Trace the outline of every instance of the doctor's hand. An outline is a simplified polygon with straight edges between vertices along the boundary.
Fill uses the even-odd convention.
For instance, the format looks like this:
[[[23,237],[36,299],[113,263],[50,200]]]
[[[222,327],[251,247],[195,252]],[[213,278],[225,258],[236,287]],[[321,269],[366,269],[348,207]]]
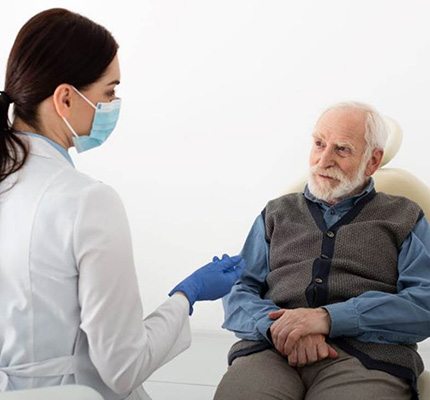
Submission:
[[[220,261],[219,257],[214,257],[212,262],[200,268],[176,286],[169,294],[170,296],[177,292],[183,292],[188,299],[190,304],[190,315],[192,314],[194,301],[209,300],[215,300],[224,296],[230,292],[231,288],[241,275],[244,267],[244,261],[241,256],[236,256],[230,257],[225,254]]]
[[[269,317],[276,321],[270,326],[270,331],[274,345],[278,349],[283,349],[283,354],[290,354],[299,339],[310,334],[320,334],[325,335],[329,334],[331,321],[328,312],[322,308],[299,308],[295,309],[282,309],[269,313]]]

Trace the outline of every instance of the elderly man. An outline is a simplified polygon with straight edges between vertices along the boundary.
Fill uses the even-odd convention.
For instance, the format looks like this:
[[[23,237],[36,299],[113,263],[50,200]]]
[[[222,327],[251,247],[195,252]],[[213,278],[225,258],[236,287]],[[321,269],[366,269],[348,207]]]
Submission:
[[[380,115],[370,106],[352,102],[335,105],[324,112],[315,126],[308,183],[303,193],[289,194],[269,202],[254,224],[242,252],[247,268],[224,303],[226,316],[224,326],[243,340],[234,345],[229,354],[229,369],[222,379],[215,396],[215,400],[342,400],[385,399],[396,400],[417,399],[416,386],[417,377],[423,370],[423,363],[416,350],[416,343],[430,336],[430,227],[419,206],[408,199],[375,192],[372,175],[380,165],[386,140],[386,127]]]

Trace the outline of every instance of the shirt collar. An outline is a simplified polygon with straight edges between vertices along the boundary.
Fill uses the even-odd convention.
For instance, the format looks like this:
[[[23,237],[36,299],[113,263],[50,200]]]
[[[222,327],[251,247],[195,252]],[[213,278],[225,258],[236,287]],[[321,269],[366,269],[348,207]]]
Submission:
[[[309,200],[325,208],[335,207],[340,209],[341,208],[347,208],[351,207],[357,203],[361,199],[368,195],[374,188],[374,182],[373,178],[370,178],[368,183],[364,189],[358,194],[351,197],[345,199],[334,205],[331,205],[316,197],[311,193],[307,184],[304,191],[304,196]]]
[[[70,155],[66,149],[60,145],[49,138],[45,136],[36,133],[30,132],[20,132],[27,135],[33,137],[39,138],[44,140],[48,143],[63,155],[70,164],[74,167],[74,164],[72,159]]]

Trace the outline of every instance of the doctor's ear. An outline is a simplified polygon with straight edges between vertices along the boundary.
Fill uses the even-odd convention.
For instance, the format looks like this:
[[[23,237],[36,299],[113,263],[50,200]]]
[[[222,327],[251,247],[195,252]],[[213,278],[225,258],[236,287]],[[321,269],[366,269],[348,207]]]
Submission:
[[[66,118],[70,116],[70,112],[72,104],[73,96],[74,98],[75,92],[70,84],[60,84],[55,90],[52,97],[55,110],[56,110],[59,115]]]

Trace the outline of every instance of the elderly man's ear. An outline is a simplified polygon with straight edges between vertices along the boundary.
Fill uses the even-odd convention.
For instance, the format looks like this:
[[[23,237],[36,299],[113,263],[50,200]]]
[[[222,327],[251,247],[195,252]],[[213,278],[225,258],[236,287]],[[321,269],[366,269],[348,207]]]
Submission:
[[[370,176],[374,174],[379,167],[382,161],[384,152],[380,149],[374,149],[372,153],[372,156],[368,162],[365,172],[366,176]]]

